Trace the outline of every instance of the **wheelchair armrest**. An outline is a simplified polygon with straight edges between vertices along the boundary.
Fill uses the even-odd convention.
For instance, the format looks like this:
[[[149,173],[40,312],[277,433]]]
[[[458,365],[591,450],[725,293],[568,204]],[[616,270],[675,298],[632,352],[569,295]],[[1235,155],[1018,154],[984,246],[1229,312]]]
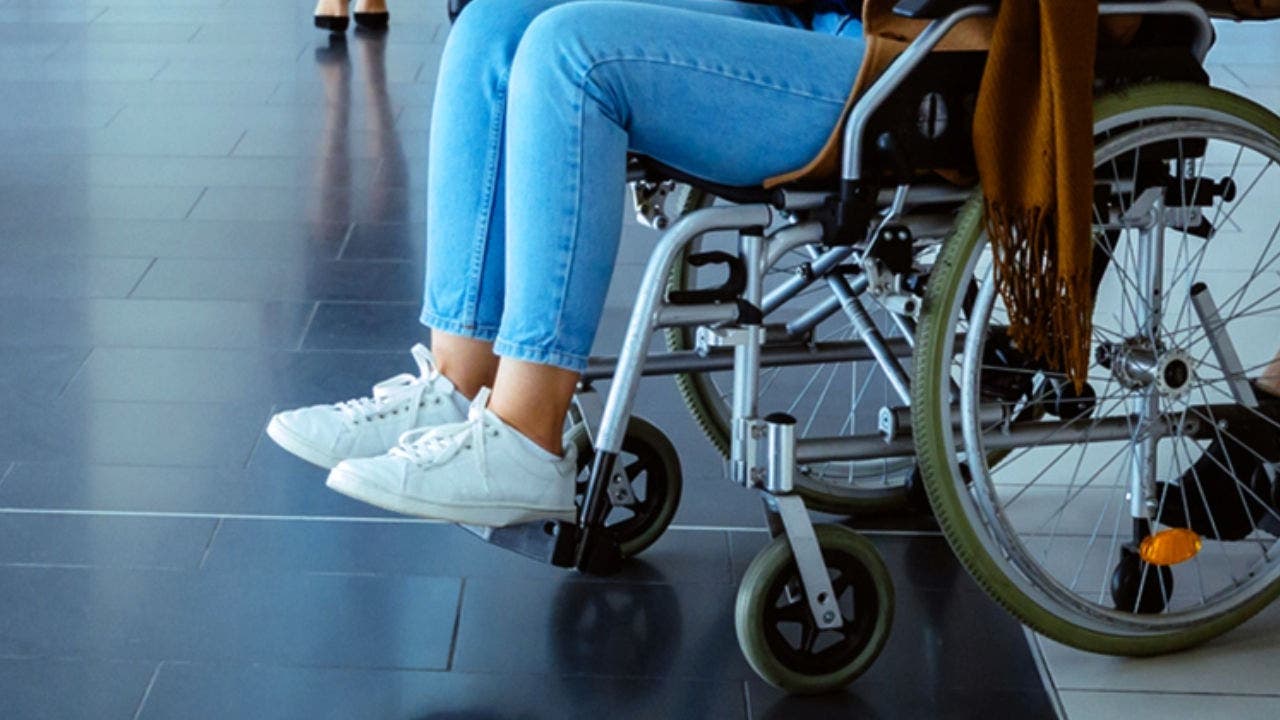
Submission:
[[[894,6],[894,13],[900,16],[916,19],[937,19],[945,17],[965,7],[975,5],[990,5],[995,8],[1000,0],[902,0]]]

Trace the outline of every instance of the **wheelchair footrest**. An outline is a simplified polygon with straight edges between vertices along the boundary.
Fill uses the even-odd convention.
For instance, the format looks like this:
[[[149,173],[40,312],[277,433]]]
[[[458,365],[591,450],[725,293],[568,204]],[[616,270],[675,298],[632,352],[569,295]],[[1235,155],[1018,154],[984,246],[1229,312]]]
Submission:
[[[576,527],[567,523],[551,521],[543,521],[498,528],[459,524],[460,527],[490,544],[509,550],[538,561],[561,567],[573,567],[574,561]]]

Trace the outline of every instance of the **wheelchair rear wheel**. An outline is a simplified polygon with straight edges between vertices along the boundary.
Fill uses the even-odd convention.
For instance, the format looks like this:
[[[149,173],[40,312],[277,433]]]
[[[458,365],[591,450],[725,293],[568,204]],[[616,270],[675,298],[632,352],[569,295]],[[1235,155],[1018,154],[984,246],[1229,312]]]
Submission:
[[[1246,99],[1196,84],[1152,84],[1101,99],[1096,106],[1093,360],[1083,393],[1035,362],[992,363],[993,356],[1016,354],[1005,334],[1007,315],[995,284],[979,198],[968,205],[935,265],[920,324],[914,382],[913,427],[930,503],[956,554],[990,594],[1032,628],[1065,644],[1096,652],[1125,655],[1157,655],[1203,642],[1245,621],[1280,594],[1280,499],[1273,481],[1280,435],[1280,400],[1263,395],[1251,406],[1239,378],[1254,377],[1272,360],[1280,331],[1280,118]]]

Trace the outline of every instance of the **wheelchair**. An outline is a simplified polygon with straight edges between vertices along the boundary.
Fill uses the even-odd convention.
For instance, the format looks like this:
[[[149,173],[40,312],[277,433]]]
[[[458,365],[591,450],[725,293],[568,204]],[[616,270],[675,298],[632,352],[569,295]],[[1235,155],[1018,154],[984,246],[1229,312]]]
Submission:
[[[942,38],[964,20],[993,14],[992,5],[955,0],[903,0],[895,11],[929,23],[859,97],[843,127],[840,178],[819,186],[724,187],[637,156],[628,165],[639,219],[664,232],[651,253],[619,356],[593,359],[576,396],[570,434],[582,460],[578,521],[470,530],[489,542],[558,566],[607,575],[654,543],[675,515],[682,483],[677,452],[658,428],[631,413],[642,376],[674,375],[697,420],[725,455],[731,481],[761,494],[772,541],[750,564],[737,594],[735,624],[742,652],[763,679],[791,692],[815,694],[843,687],[872,665],[891,631],[894,598],[891,576],[871,543],[844,525],[811,523],[809,509],[854,515],[899,507],[921,490],[957,557],[987,592],[1031,629],[1068,645],[1098,653],[1138,656],[1170,652],[1202,643],[1242,623],[1280,595],[1280,492],[1274,470],[1280,458],[1280,402],[1248,382],[1273,357],[1280,313],[1280,117],[1245,98],[1211,87],[1202,66],[1215,34],[1203,6],[1181,0],[1102,3],[1102,15],[1142,14],[1143,28],[1125,48],[1099,51],[1095,112],[1093,359],[1083,386],[1026,356],[1011,342],[982,215],[981,190],[956,179],[975,176],[970,138],[973,104],[985,59],[983,52],[934,52]],[[650,354],[650,339],[662,331],[669,352]]]

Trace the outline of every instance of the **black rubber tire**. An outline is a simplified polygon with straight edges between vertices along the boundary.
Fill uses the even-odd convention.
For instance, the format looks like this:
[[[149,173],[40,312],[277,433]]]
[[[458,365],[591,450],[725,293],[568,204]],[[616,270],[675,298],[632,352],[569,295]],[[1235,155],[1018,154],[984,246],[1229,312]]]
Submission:
[[[775,538],[750,564],[740,585],[735,606],[735,627],[741,650],[751,667],[770,684],[795,694],[817,694],[837,690],[847,685],[871,666],[885,645],[892,625],[894,610],[894,592],[891,577],[876,548],[865,537],[846,527],[828,524],[815,526],[814,530],[827,567],[840,573],[833,581],[838,599],[846,592],[839,584],[843,579],[856,599],[852,618],[845,616],[846,628],[853,624],[852,637],[848,636],[812,654],[812,662],[799,651],[787,644],[769,617],[778,612],[776,605],[779,590],[798,581],[798,571],[787,537]],[[800,624],[812,623],[807,603],[802,596],[793,606],[799,609]]]

